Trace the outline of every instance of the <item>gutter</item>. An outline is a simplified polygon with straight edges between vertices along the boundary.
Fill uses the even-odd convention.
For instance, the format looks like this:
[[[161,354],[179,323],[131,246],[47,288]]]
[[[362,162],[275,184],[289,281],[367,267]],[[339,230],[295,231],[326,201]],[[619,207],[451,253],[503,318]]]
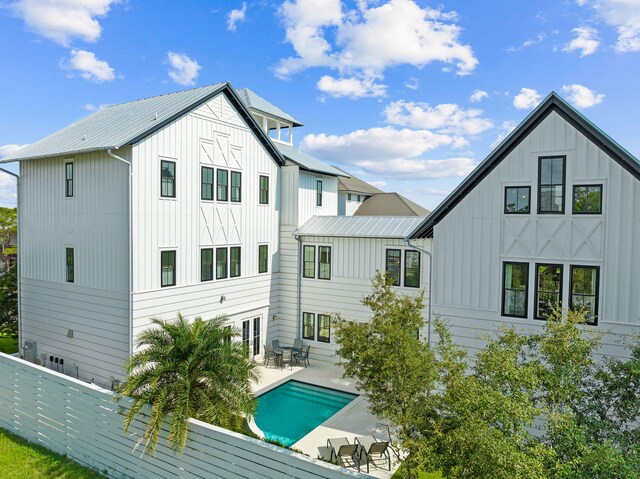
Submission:
[[[107,149],[107,155],[128,165],[129,176],[128,174],[128,192],[129,214],[128,234],[129,250],[129,331],[129,357],[131,357],[133,353],[133,249],[132,226],[133,211],[132,204],[132,180],[133,174],[131,162],[114,154],[111,149]]]
[[[16,238],[18,250],[17,253],[17,269],[16,273],[17,277],[18,311],[18,340],[19,350],[21,349],[22,341],[22,326],[21,303],[22,296],[21,295],[21,278],[20,274],[21,270],[21,264],[22,248],[20,240],[21,231],[20,222],[21,209],[20,200],[20,176],[10,171],[0,167],[0,171],[14,177],[16,179],[17,189],[17,233]]]
[[[422,252],[429,257],[429,279],[428,302],[428,322],[427,339],[428,345],[432,344],[431,343],[431,331],[432,327],[431,312],[432,288],[433,281],[432,278],[432,271],[433,257],[431,252],[424,249],[414,244],[412,244],[408,238],[405,238],[404,241],[406,245],[417,250]]]

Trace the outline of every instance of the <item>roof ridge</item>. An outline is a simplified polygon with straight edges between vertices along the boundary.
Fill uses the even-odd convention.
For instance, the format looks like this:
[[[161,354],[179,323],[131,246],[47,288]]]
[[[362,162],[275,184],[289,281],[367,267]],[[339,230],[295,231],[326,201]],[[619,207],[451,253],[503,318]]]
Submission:
[[[219,82],[214,84],[205,85],[188,89],[165,93],[137,99],[123,102],[119,103],[116,103],[105,106],[105,110],[107,108],[129,104],[157,98],[198,90],[213,87],[218,87],[226,83],[230,85],[230,82]]]

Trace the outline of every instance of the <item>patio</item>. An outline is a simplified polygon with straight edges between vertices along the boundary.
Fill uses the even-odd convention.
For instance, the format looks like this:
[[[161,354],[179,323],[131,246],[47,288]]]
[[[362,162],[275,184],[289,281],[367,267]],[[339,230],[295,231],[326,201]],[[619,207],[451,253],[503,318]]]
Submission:
[[[385,441],[387,436],[377,429],[377,424],[382,422],[368,411],[368,403],[364,397],[360,396],[294,444],[292,448],[297,449],[314,458],[318,458],[320,454],[319,448],[326,446],[327,439],[345,437],[352,443],[356,436],[373,436]],[[253,385],[255,394],[260,395],[292,379],[316,385],[335,389],[346,392],[359,394],[354,380],[342,378],[343,370],[339,365],[325,362],[315,361],[311,355],[310,367],[305,368],[302,364],[298,365],[294,364],[292,369],[273,366],[265,367],[260,363],[259,367],[261,378],[260,383]],[[391,472],[384,466],[377,467],[371,464],[369,475],[380,478],[390,478],[400,464],[396,457],[391,453],[392,463]],[[366,466],[360,470],[366,473]]]

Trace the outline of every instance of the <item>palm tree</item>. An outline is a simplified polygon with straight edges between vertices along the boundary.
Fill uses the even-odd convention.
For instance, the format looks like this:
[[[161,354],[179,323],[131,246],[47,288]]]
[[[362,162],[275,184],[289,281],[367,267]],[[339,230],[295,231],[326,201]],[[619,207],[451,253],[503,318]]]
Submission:
[[[258,380],[258,373],[255,365],[250,362],[245,348],[240,342],[231,340],[240,333],[237,329],[225,325],[229,318],[220,315],[206,322],[197,316],[192,323],[179,313],[175,322],[152,318],[152,323],[157,326],[140,333],[137,346],[142,349],[131,356],[124,365],[129,375],[118,389],[116,397],[129,396],[135,401],[125,415],[124,429],[127,433],[138,415],[149,414],[142,412],[146,405],[152,405],[145,431],[139,442],[145,444],[145,451],[154,452],[164,420],[169,415],[169,442],[173,450],[179,452],[185,447],[188,431],[188,419],[192,418],[223,427],[228,427],[236,422],[240,415],[254,413],[255,401],[249,382]]]

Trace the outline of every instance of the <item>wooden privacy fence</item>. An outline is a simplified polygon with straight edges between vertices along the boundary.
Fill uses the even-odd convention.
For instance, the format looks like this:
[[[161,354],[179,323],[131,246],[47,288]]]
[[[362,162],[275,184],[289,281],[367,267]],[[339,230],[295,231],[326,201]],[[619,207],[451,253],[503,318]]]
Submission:
[[[272,478],[327,479],[366,478],[370,476],[347,470],[288,450],[192,419],[189,425],[189,438],[182,454],[175,454],[166,444],[166,429],[163,433],[154,456],[143,455],[135,446],[144,429],[142,421],[133,425],[129,434],[124,434],[122,409],[129,407],[131,401],[125,398],[118,403],[114,402],[112,392],[5,354],[0,353],[0,427],[36,443],[114,478],[231,478]]]

